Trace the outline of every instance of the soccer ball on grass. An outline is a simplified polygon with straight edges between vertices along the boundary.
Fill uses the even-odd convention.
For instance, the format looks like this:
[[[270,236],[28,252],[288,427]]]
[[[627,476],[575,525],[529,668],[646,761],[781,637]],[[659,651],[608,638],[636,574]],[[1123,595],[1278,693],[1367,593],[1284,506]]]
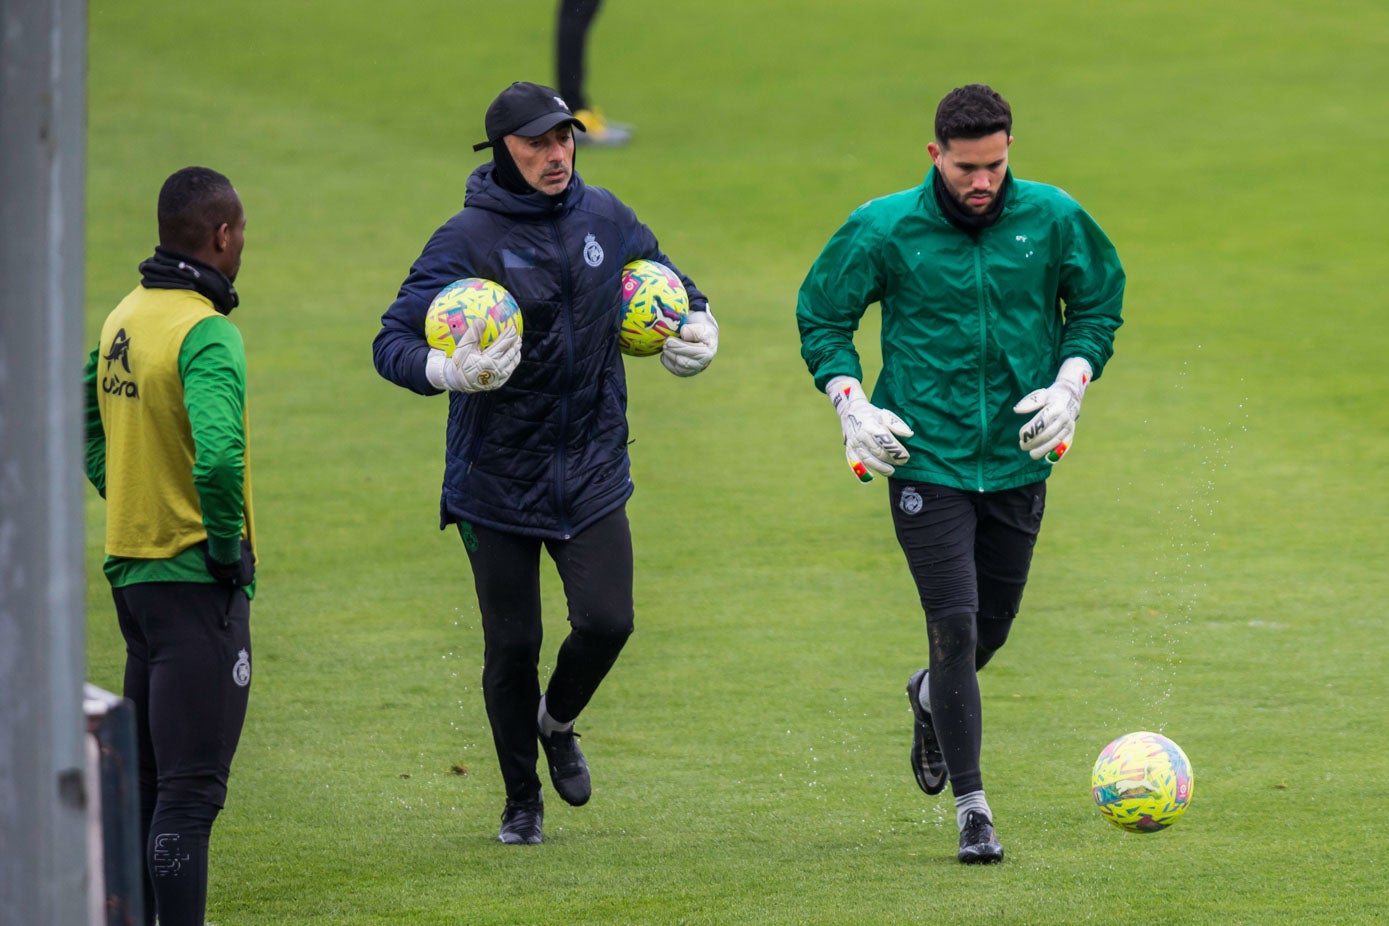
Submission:
[[[679,277],[667,267],[657,262],[638,259],[624,266],[622,276],[621,326],[618,334],[619,351],[629,356],[642,357],[659,354],[666,339],[677,333],[689,309],[688,295]]]
[[[514,326],[518,336],[523,333],[522,316],[515,300],[506,289],[494,282],[478,278],[465,278],[450,284],[440,291],[432,301],[425,318],[425,336],[430,346],[444,351],[450,357],[456,345],[462,338],[470,321],[483,317],[486,321],[478,346],[485,349],[499,337],[508,325]]]
[[[1135,732],[1118,737],[1107,745],[1098,757],[1092,772],[1092,796],[1102,815],[1112,823],[1126,831],[1144,833],[1162,830],[1174,823],[1187,809],[1192,795],[1194,778],[1188,758],[1175,743],[1162,735],[1150,732]]]

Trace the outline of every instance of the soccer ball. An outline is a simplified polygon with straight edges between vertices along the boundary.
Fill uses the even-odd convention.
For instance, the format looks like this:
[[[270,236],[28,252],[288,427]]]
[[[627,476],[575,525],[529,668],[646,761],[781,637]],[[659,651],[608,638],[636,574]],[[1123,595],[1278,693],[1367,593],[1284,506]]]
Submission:
[[[500,284],[484,279],[466,277],[448,285],[435,296],[427,312],[425,320],[425,337],[430,346],[444,351],[450,357],[456,345],[462,338],[470,321],[476,318],[486,318],[486,324],[481,334],[479,346],[485,349],[500,336],[507,325],[513,325],[519,337],[522,332],[522,316],[515,300]]]
[[[1161,831],[1176,821],[1188,807],[1193,792],[1194,778],[1188,758],[1175,743],[1162,735],[1150,732],[1134,732],[1117,738],[1108,744],[1098,757],[1092,772],[1092,796],[1102,815],[1112,823],[1126,831],[1143,833]]]
[[[688,295],[679,277],[667,267],[657,262],[639,259],[624,265],[622,277],[621,325],[618,336],[619,350],[628,356],[643,357],[659,353],[666,339],[677,332],[684,321],[689,307]]]

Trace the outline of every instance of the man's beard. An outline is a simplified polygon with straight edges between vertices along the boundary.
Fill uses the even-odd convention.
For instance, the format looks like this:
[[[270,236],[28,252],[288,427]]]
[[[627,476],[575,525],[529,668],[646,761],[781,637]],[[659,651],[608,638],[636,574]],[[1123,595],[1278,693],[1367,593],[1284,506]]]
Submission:
[[[956,199],[962,209],[976,215],[982,215],[992,206],[997,196],[997,191],[992,191],[988,194],[988,198],[981,204],[976,204],[969,201],[970,197],[976,193],[972,190],[969,190],[957,195]]]
[[[1005,203],[1010,181],[1006,175],[998,189],[994,191],[982,210],[976,211],[964,201],[966,195],[958,195],[946,184],[940,171],[936,170],[932,174],[935,199],[947,221],[969,234],[975,234],[997,222]]]

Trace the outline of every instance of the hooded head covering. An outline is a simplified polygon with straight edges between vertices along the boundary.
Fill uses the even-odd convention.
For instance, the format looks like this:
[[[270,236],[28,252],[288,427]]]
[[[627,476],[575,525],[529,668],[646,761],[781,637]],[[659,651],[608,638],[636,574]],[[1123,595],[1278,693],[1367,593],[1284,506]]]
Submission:
[[[498,183],[512,192],[527,193],[534,191],[522,176],[502,139],[508,135],[531,137],[542,135],[561,124],[570,123],[582,131],[586,130],[584,124],[574,116],[569,107],[553,88],[529,82],[515,82],[497,96],[488,108],[485,118],[486,141],[473,145],[474,152],[493,148],[494,176]]]

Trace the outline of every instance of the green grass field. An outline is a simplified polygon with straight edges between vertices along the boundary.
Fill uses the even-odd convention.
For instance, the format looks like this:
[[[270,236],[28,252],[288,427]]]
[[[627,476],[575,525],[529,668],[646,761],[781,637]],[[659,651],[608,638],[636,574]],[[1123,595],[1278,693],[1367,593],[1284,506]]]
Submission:
[[[252,705],[213,846],[209,921],[230,924],[358,924],[1359,923],[1389,918],[1389,765],[1385,639],[1389,440],[1383,155],[1389,134],[1389,10],[1380,0],[1118,4],[1086,0],[970,6],[886,0],[608,2],[593,32],[592,94],[613,116],[639,126],[631,148],[578,154],[585,180],[618,191],[711,297],[722,325],[722,353],[707,375],[679,382],[652,360],[630,362],[638,633],[580,725],[596,788],[584,809],[549,800],[545,846],[509,849],[494,841],[502,791],[481,702],[481,629],[458,535],[436,530],[445,401],[409,395],[374,374],[369,349],[381,315],[427,236],[460,206],[487,102],[512,79],[549,80],[553,2],[234,2],[204,10],[128,0],[90,4],[87,341],[155,243],[154,199],[165,175],[192,162],[220,168],[238,185],[250,217],[236,319],[248,345],[260,557]],[[860,488],[844,467],[836,419],[800,363],[793,314],[797,286],[827,237],[861,201],[920,182],[935,102],[954,85],[992,82],[1015,106],[1014,172],[1069,189],[1112,235],[1129,273],[1126,321],[1108,374],[1090,391],[1076,449],[1057,472],[1025,606],[1010,645],[984,673],[986,785],[1009,859],[984,871],[957,865],[952,803],[917,792],[907,766],[910,718],[902,687],[926,655],[925,623],[892,533],[882,481]],[[1183,745],[1198,775],[1192,809],[1171,831],[1130,836],[1102,822],[1088,798],[1090,763],[1109,738],[1136,729],[1159,729]],[[118,691],[123,654],[100,564],[103,508],[88,492],[89,679]],[[556,580],[547,561],[547,661],[566,628]],[[859,342],[870,367],[877,351],[871,322]]]

